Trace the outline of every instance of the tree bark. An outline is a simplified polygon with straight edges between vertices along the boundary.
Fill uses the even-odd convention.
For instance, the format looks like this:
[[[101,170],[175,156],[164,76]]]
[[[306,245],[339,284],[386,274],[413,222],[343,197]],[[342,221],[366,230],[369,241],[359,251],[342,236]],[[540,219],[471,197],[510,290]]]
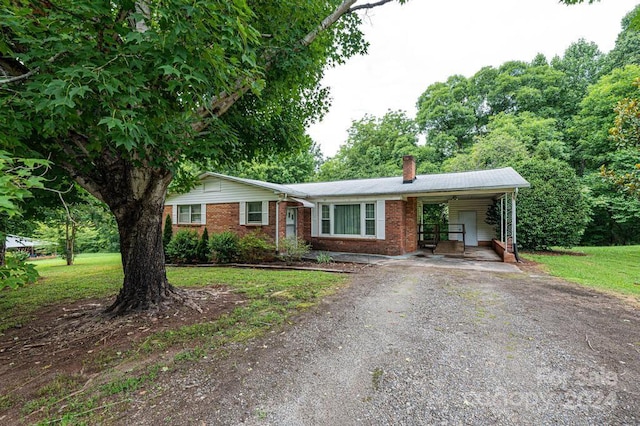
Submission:
[[[170,172],[153,169],[138,168],[133,170],[129,178],[130,186],[118,195],[113,191],[105,200],[116,217],[120,238],[120,247],[124,276],[123,286],[115,301],[106,311],[119,314],[134,310],[157,309],[170,300],[176,298],[176,291],[169,283],[166,277],[164,252],[162,242],[162,215],[166,193],[171,177]]]
[[[107,205],[116,218],[120,239],[120,250],[124,275],[123,285],[115,301],[106,311],[117,315],[139,310],[158,309],[173,299],[188,303],[183,294],[170,285],[166,277],[164,252],[162,242],[162,216],[167,190],[173,174],[167,169],[152,166],[143,161],[133,161],[104,150],[101,157],[91,162],[93,167],[86,169],[79,168],[75,162],[62,161],[61,165],[68,170],[77,182],[89,192]],[[79,154],[67,149],[68,160]]]

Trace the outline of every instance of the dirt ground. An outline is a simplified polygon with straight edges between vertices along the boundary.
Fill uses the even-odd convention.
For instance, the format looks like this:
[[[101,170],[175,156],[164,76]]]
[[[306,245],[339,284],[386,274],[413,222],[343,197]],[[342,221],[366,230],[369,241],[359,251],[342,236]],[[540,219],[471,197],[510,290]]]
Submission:
[[[110,417],[109,424],[328,424],[340,424],[503,423],[592,423],[628,424],[640,422],[640,317],[637,304],[546,276],[533,263],[523,264],[521,274],[426,269],[414,263],[398,261],[390,265],[364,268],[343,267],[354,273],[351,285],[295,319],[293,323],[249,344],[225,348],[226,356],[195,361],[187,368],[177,368],[160,377],[154,387],[135,395],[122,413]],[[85,300],[72,304],[48,306],[37,313],[36,320],[0,334],[0,395],[10,395],[17,400],[34,398],[39,388],[60,373],[73,375],[90,386],[106,354],[128,351],[156,332],[215,318],[244,302],[240,296],[222,288],[200,289],[197,302],[203,313],[185,307],[157,316],[139,314],[110,320],[101,313],[111,300]],[[476,384],[497,381],[505,388],[548,396],[554,401],[551,407],[499,407],[475,402],[472,395],[487,397],[489,387]],[[614,395],[615,407],[566,409],[568,395],[596,395]],[[32,423],[38,416],[37,408],[29,414],[15,409],[0,412],[0,424]],[[446,389],[476,389],[477,393],[465,394],[470,406]],[[553,387],[539,378],[540,371],[553,373],[551,379]],[[615,379],[615,384],[601,382],[601,376]],[[575,388],[576,377],[587,384]],[[456,360],[450,361],[452,348],[456,348]],[[538,384],[533,390],[526,387],[533,380]],[[407,329],[395,329],[401,323],[407,323]],[[482,360],[482,368],[470,360]],[[533,379],[528,369],[539,373]]]

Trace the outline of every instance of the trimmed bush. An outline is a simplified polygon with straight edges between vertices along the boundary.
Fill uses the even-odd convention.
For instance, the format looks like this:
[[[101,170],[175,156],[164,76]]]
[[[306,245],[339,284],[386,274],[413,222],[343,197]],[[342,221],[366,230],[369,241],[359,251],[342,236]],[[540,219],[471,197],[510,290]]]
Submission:
[[[199,258],[198,251],[200,240],[197,232],[193,230],[179,230],[174,236],[167,246],[167,259],[173,263],[196,263]]]
[[[172,215],[167,215],[165,220],[165,224],[163,232],[163,248],[165,252],[165,257],[167,248],[173,237],[172,221],[171,216]]]
[[[203,232],[200,239],[198,247],[198,261],[201,263],[205,263],[209,262],[211,256],[210,255],[211,252],[209,246],[209,237],[207,228],[204,228]]]
[[[276,247],[271,241],[270,237],[259,231],[254,231],[242,237],[239,242],[240,254],[240,261],[247,263],[255,263],[274,260]]]
[[[215,263],[229,263],[235,261],[239,253],[239,240],[237,235],[230,231],[226,231],[212,235],[209,241],[209,247],[214,259]]]

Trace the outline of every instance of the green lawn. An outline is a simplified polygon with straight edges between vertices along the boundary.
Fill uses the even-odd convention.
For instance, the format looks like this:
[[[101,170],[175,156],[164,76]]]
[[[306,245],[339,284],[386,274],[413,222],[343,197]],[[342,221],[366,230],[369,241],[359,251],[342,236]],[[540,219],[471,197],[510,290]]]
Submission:
[[[524,258],[543,264],[546,271],[552,275],[587,286],[599,289],[627,295],[640,296],[640,246],[619,246],[615,247],[581,247],[570,250],[576,252],[587,254],[583,256],[579,256],[567,254],[561,255],[547,255],[523,253]]]
[[[63,259],[52,259],[33,261],[41,277],[37,283],[14,290],[6,289],[0,292],[0,331],[27,320],[32,313],[40,307],[52,304],[90,298],[115,296],[122,285],[123,274],[119,253],[78,255],[73,266],[67,266]],[[167,274],[170,282],[178,287],[221,285],[230,287],[250,298],[261,299],[275,293],[293,298],[297,303],[309,303],[331,286],[344,281],[344,276],[322,272],[302,271],[252,270],[220,267],[208,268],[168,267]]]

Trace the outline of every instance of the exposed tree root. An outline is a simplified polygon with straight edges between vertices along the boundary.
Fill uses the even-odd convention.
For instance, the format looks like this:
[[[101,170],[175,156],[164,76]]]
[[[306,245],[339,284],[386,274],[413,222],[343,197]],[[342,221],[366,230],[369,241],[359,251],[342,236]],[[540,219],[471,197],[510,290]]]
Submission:
[[[215,292],[201,289],[183,289],[167,284],[166,289],[159,297],[155,297],[150,301],[144,297],[140,297],[136,294],[130,295],[124,295],[122,290],[112,305],[111,305],[104,311],[113,317],[125,315],[132,312],[147,312],[151,315],[170,309],[177,304],[186,306],[200,313],[204,312],[196,301],[218,296]]]

